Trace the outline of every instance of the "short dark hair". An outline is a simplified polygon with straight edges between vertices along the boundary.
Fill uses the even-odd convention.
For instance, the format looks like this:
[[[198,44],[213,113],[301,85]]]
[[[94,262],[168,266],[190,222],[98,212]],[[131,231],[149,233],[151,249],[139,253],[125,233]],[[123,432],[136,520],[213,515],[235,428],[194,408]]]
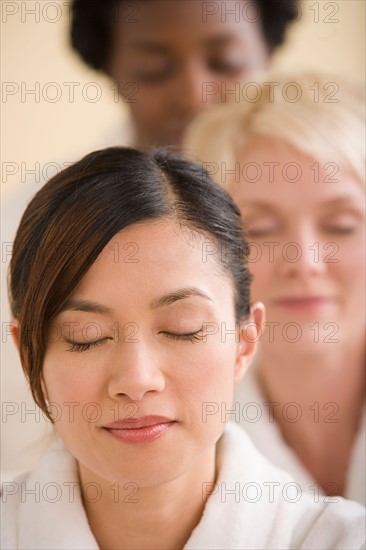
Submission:
[[[212,181],[202,166],[185,159],[177,153],[158,150],[147,153],[131,148],[114,147],[92,153],[56,175],[42,187],[30,202],[23,215],[15,238],[10,268],[9,291],[12,313],[20,324],[20,353],[22,365],[28,379],[35,402],[48,414],[42,390],[42,371],[49,330],[55,318],[77,285],[110,240],[127,226],[148,220],[171,219],[215,245],[217,264],[233,281],[235,317],[240,321],[249,315],[251,277],[247,269],[248,247],[243,235],[240,212],[226,192]]]
[[[72,0],[71,44],[73,48],[90,67],[106,72],[106,68],[111,54],[112,44],[112,28],[117,4],[126,0]],[[270,51],[274,50],[284,42],[285,34],[288,24],[296,19],[298,15],[298,0],[255,0],[260,12],[260,18],[265,39]]]

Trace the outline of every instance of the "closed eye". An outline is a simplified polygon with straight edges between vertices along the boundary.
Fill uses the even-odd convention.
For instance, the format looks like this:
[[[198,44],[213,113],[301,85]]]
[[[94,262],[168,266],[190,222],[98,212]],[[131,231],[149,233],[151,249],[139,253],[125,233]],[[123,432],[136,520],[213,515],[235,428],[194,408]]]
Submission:
[[[149,71],[143,72],[143,71],[135,73],[135,78],[141,82],[146,83],[157,83],[166,80],[173,74],[173,70],[171,68],[167,68],[157,71]]]
[[[245,69],[245,65],[242,62],[238,63],[226,61],[216,60],[211,60],[209,64],[210,69],[218,73],[231,75],[235,75],[241,73]]]
[[[268,235],[277,232],[281,229],[281,225],[279,221],[270,217],[262,217],[255,220],[249,220],[244,224],[248,237],[259,237]]]
[[[67,351],[76,352],[83,352],[103,345],[110,339],[114,339],[109,337],[104,338],[96,341],[83,343],[80,343],[67,340],[67,341],[70,345],[70,346],[67,350]]]
[[[349,226],[343,225],[345,226],[339,225],[327,225],[329,226],[324,226],[323,228],[325,232],[330,233],[342,235],[352,234],[356,231],[357,227],[356,225],[347,225]]]
[[[181,334],[165,332],[161,332],[158,334],[162,334],[168,338],[172,340],[188,341],[194,343],[198,341],[202,341],[203,337],[202,332],[204,327],[200,327],[202,328],[198,331],[190,333]]]

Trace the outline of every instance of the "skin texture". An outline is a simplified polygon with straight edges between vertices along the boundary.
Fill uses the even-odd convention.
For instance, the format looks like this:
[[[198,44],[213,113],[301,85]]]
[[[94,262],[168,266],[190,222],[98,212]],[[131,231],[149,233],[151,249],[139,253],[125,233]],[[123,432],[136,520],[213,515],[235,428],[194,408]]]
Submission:
[[[125,103],[129,105],[138,144],[148,146],[177,145],[181,143],[184,130],[193,117],[201,111],[213,105],[233,98],[232,90],[251,79],[252,74],[266,69],[269,61],[269,52],[264,38],[258,13],[247,1],[236,2],[229,0],[217,3],[215,13],[209,12],[208,3],[212,11],[216,4],[198,0],[171,1],[159,0],[152,2],[134,2],[134,13],[122,10],[115,27],[114,47],[107,71],[116,82]]]
[[[205,328],[194,342],[171,339],[170,335],[196,332],[206,323],[231,330],[235,327],[233,285],[230,276],[223,272],[214,258],[202,263],[202,239],[169,221],[162,220],[130,226],[114,237],[74,291],[70,299],[93,301],[112,309],[110,313],[93,313],[71,309],[61,312],[54,321],[63,334],[57,338],[51,329],[44,364],[44,391],[49,401],[57,403],[61,412],[54,426],[70,451],[78,460],[81,483],[98,483],[102,497],[94,504],[84,496],[84,504],[94,534],[101,548],[181,548],[202,515],[202,483],[215,481],[215,445],[222,433],[227,419],[216,413],[203,421],[203,403],[214,402],[231,409],[234,384],[241,380],[253,356],[263,318],[263,305],[252,306],[251,328],[223,337],[222,330],[210,335]],[[131,445],[115,440],[102,426],[120,419],[138,417],[151,414],[163,415],[176,422],[161,438],[149,443]],[[192,296],[164,305],[152,305],[160,296],[187,287],[196,287],[209,297]],[[71,351],[71,341],[85,344],[103,338],[101,345],[82,351]],[[138,502],[131,505],[128,498],[130,491],[124,492],[126,483],[135,484]],[[119,484],[123,496],[116,500],[111,484]],[[97,408],[86,409],[90,402],[99,405],[100,417],[93,417]],[[137,263],[126,261],[132,245]],[[70,417],[70,402],[78,403]]]
[[[341,170],[332,176],[335,181],[330,181],[332,168],[319,171],[319,183],[314,182],[314,165],[316,161],[283,144],[260,141],[250,147],[240,161],[242,166],[250,162],[256,162],[262,168],[262,177],[257,183],[236,184],[233,195],[242,211],[250,240],[258,245],[252,247],[252,259],[250,269],[254,276],[252,291],[254,300],[265,300],[267,311],[267,321],[280,322],[282,327],[286,322],[295,321],[302,327],[303,336],[294,347],[302,353],[319,353],[328,342],[315,342],[314,331],[307,328],[315,321],[323,325],[327,322],[337,323],[337,327],[324,329],[324,337],[339,329],[339,333],[329,338],[347,340],[363,333],[365,322],[364,313],[359,306],[364,297],[365,257],[364,222],[365,218],[364,189],[355,177]],[[287,308],[277,302],[281,299],[305,294],[326,297],[326,302],[308,309]],[[286,167],[291,161],[299,166],[302,174],[298,182],[285,181],[296,178],[296,168]],[[271,183],[266,162],[277,162]],[[278,338],[270,347],[284,345]],[[272,250],[265,242],[279,243]],[[296,247],[287,244],[292,242],[297,243]],[[290,339],[296,337],[289,333]],[[326,163],[319,162],[320,167]]]
[[[339,172],[331,175],[332,169],[323,169],[324,163],[307,157],[283,142],[273,142],[259,138],[252,142],[240,159],[241,168],[248,162],[255,163],[262,169],[262,177],[255,183],[248,181],[234,184],[232,196],[241,209],[247,229],[249,242],[254,242],[249,267],[253,274],[252,293],[253,299],[263,301],[266,307],[266,322],[272,324],[272,329],[267,326],[261,342],[261,352],[257,372],[262,390],[269,401],[280,403],[273,411],[284,438],[325,492],[343,494],[350,455],[357,431],[364,402],[364,352],[365,312],[361,304],[365,304],[365,214],[364,187],[355,177],[340,166]],[[279,299],[305,295],[326,298],[322,301],[303,307],[280,304]],[[286,420],[280,412],[283,405],[294,401],[301,407],[302,417],[296,424]],[[284,167],[290,162],[299,164],[301,177],[296,183],[285,181],[296,177],[294,169]],[[271,182],[267,162],[278,162]],[[319,165],[319,183],[314,182],[314,165],[317,161]],[[318,403],[320,411],[318,421],[314,420],[314,403]],[[278,243],[273,249],[273,258],[269,256],[270,247],[268,243]],[[298,327],[282,331],[288,323]],[[290,242],[297,243],[299,249],[286,245]],[[298,261],[292,261],[301,249]],[[248,177],[255,179],[253,170]]]

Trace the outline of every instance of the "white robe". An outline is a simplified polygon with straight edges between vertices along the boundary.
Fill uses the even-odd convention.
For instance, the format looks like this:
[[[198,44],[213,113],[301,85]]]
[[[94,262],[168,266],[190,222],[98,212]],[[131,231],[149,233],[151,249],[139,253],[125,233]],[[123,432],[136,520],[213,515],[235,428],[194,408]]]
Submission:
[[[287,445],[282,436],[278,425],[270,415],[269,406],[264,404],[267,400],[263,395],[256,376],[256,367],[252,366],[240,385],[235,387],[235,402],[240,404],[237,407],[235,421],[242,426],[251,438],[255,446],[276,466],[281,468],[290,473],[293,478],[300,484],[302,490],[314,494],[316,482],[301,462],[293,450]],[[352,451],[346,482],[345,493],[345,498],[359,502],[364,506],[366,505],[366,421],[366,408],[364,408],[361,421]],[[290,414],[295,415],[296,411],[293,409]]]
[[[358,504],[340,499],[332,503],[314,502],[310,495],[303,493],[288,474],[272,466],[256,449],[247,435],[241,428],[230,422],[218,443],[217,454],[218,474],[216,488],[207,500],[202,518],[185,545],[184,550],[224,549],[251,550],[279,549],[353,550],[364,548],[365,534],[365,509]],[[25,550],[97,550],[98,546],[88,523],[78,486],[70,499],[70,485],[78,482],[76,461],[66,449],[61,441],[57,441],[34,471],[17,479],[12,485],[4,484],[2,496],[1,548],[8,550],[18,549]],[[25,490],[36,490],[36,494],[26,494]]]

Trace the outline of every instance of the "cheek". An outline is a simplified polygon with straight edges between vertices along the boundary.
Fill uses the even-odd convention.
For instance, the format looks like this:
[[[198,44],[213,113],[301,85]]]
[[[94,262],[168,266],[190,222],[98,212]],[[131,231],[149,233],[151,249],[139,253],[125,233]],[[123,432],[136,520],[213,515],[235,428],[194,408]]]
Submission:
[[[252,253],[250,262],[249,263],[249,270],[253,276],[251,287],[251,295],[252,301],[265,300],[268,290],[273,284],[274,279],[273,274],[274,269],[273,264],[263,259],[264,253],[259,247],[257,252]],[[260,259],[260,253],[262,256]]]
[[[364,284],[366,268],[364,243],[358,242],[358,243],[343,245],[339,245],[339,249],[334,256],[339,261],[328,263],[329,271],[344,285],[347,292],[358,291],[362,288],[362,294],[365,288]]]
[[[229,343],[230,335],[228,335],[226,344],[219,342],[215,345],[203,344],[196,344],[201,346],[201,350],[194,360],[188,361],[179,368],[179,379],[175,380],[173,398],[177,402],[183,423],[189,427],[190,439],[195,441],[199,449],[204,445],[210,445],[219,438],[229,417],[229,413],[225,412],[231,410],[234,398],[234,381],[236,350],[236,344]]]
[[[54,362],[47,360],[44,366],[44,379],[46,386],[48,398],[50,402],[50,412],[54,422],[54,428],[67,445],[74,445],[75,442],[86,441],[90,438],[90,434],[95,424],[103,416],[103,403],[98,391],[100,385],[96,380],[91,377],[81,373],[81,369],[73,369],[71,365],[68,365],[69,368],[57,368]]]
[[[201,409],[203,402],[229,399],[233,391],[236,354],[236,349],[235,336],[228,332],[233,327],[227,327],[227,335],[222,330],[220,334],[212,335],[207,337],[207,341],[196,345],[201,347],[194,354],[193,349],[191,357],[187,354],[183,354],[178,370],[176,381],[182,397],[188,396],[192,403]]]
[[[365,277],[366,273],[365,264],[365,249],[357,244],[351,243],[346,246],[340,246],[338,257],[339,261],[328,264],[328,272],[332,281],[334,281],[339,291],[339,300],[341,308],[338,323],[341,329],[337,337],[341,342],[346,340],[356,342],[358,338],[364,339],[365,317],[365,308],[360,304],[364,304],[366,297]]]
[[[87,364],[81,366],[80,362],[72,358],[65,362],[65,357],[58,358],[58,354],[47,353],[45,357],[43,372],[43,376],[49,400],[57,403],[61,406],[68,402],[83,404],[98,400],[98,388],[100,388],[102,382],[98,380],[97,375]]]

